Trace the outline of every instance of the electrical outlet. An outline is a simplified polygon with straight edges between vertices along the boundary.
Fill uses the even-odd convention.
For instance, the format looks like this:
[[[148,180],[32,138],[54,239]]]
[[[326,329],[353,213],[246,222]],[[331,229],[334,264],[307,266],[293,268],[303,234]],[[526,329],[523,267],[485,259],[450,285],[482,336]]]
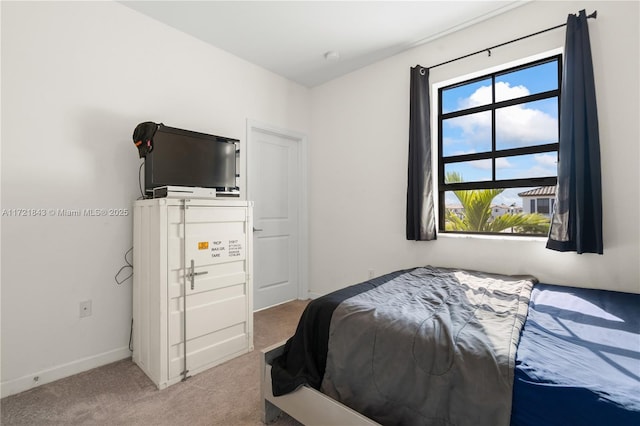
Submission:
[[[80,318],[87,317],[92,315],[92,302],[91,300],[87,300],[79,303],[79,316]]]
[[[370,269],[368,272],[368,274],[370,279],[373,278],[374,278],[374,270]]]

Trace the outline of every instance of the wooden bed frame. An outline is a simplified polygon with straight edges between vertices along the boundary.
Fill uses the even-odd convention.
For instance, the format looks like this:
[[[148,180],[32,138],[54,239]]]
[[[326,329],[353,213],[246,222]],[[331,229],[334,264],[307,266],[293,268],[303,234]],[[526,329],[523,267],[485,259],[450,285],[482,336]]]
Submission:
[[[273,421],[284,412],[303,424],[309,426],[319,425],[328,426],[380,426],[379,424],[348,407],[336,401],[316,390],[307,386],[303,386],[291,393],[277,397],[272,394],[271,366],[272,360],[284,352],[284,341],[261,350],[261,397],[263,414],[262,421],[267,424]]]

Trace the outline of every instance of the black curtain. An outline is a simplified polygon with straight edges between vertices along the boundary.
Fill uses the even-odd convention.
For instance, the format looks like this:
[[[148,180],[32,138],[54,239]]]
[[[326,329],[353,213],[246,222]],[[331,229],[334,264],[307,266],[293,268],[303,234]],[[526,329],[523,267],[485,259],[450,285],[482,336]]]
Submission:
[[[603,253],[602,224],[602,202],[599,136],[594,78],[586,12],[582,9],[578,16],[569,15],[567,20],[564,63],[561,93],[559,153],[557,198],[552,218],[547,248],[559,251],[574,251],[578,253]]]
[[[406,240],[426,241],[436,239],[436,226],[433,196],[433,175],[431,157],[430,109],[429,88],[429,69],[419,66],[411,68],[410,79],[410,124],[408,170],[407,204],[406,219]]]

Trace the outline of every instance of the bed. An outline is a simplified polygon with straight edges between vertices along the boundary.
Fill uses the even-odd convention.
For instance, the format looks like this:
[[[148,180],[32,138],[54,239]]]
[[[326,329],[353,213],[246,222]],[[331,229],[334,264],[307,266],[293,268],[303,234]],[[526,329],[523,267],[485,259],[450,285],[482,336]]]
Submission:
[[[265,422],[270,422],[281,409],[305,424],[355,424],[496,425],[640,424],[640,295],[539,284],[533,277],[517,277],[427,266],[396,272],[326,295],[311,302],[303,313],[294,336],[285,343],[264,350],[262,386]]]

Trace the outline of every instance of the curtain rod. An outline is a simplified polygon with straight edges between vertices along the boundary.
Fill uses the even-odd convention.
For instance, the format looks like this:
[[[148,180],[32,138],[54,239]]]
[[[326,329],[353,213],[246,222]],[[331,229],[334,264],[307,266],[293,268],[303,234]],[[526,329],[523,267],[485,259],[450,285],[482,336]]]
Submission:
[[[460,60],[478,54],[485,52],[488,52],[488,55],[491,56],[491,50],[500,47],[531,37],[553,30],[563,27],[568,24],[565,23],[549,28],[524,36],[490,47],[453,59],[437,64],[427,68],[428,70]],[[597,17],[597,10],[591,14],[586,17],[596,19]]]

